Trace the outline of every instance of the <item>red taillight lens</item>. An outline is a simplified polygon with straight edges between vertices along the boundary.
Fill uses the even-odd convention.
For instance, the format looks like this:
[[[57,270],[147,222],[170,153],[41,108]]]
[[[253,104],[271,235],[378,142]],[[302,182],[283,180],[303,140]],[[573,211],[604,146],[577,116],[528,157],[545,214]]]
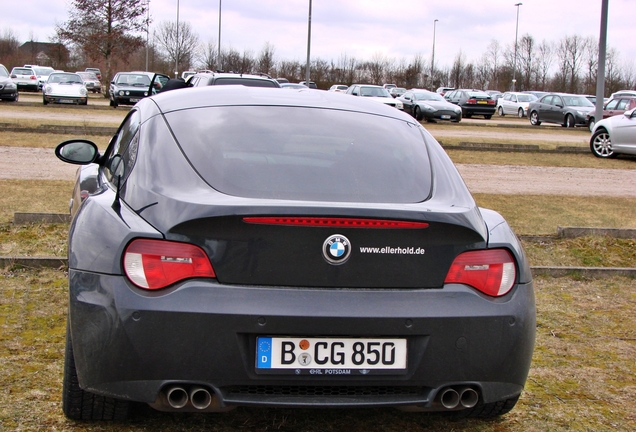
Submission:
[[[488,104],[490,105],[494,105],[496,103],[495,100],[488,100]]]
[[[510,252],[504,249],[493,249],[491,250],[482,250],[465,252],[457,256],[453,262],[445,279],[445,283],[460,283],[469,285],[490,296],[502,296],[509,292],[516,280],[516,268],[514,260]]]
[[[301,226],[332,227],[365,228],[404,229],[410,229],[427,228],[429,225],[425,222],[418,222],[394,220],[367,219],[363,218],[341,218],[319,217],[244,217],[243,219],[246,223],[274,225]]]
[[[214,271],[207,255],[200,247],[190,244],[173,242],[161,240],[137,239],[129,244],[124,253],[124,271],[132,283],[141,288],[154,290],[164,288],[181,280],[198,277],[211,278],[215,277]]]
[[[469,104],[476,104],[477,102],[477,100],[473,98],[474,99],[468,99],[467,102]]]

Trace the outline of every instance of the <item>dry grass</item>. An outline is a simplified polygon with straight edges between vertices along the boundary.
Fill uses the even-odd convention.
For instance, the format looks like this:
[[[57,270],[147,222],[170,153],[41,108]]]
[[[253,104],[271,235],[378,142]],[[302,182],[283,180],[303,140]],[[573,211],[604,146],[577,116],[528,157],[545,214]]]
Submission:
[[[78,134],[62,134],[40,133],[8,132],[4,132],[0,134],[0,146],[20,147],[39,148],[47,148],[54,149],[60,143],[67,140],[78,138]],[[81,138],[90,140],[97,144],[100,150],[105,150],[111,137],[110,136],[90,135],[81,135]]]
[[[537,302],[537,335],[534,359],[526,389],[515,409],[506,416],[491,421],[471,420],[452,422],[443,415],[406,413],[391,409],[329,410],[287,409],[255,409],[241,408],[225,414],[165,414],[141,406],[127,423],[95,423],[73,422],[65,419],[61,411],[61,389],[67,292],[65,275],[63,271],[6,269],[0,272],[0,390],[0,430],[38,431],[43,430],[72,431],[199,431],[205,429],[220,431],[441,431],[585,431],[634,430],[636,417],[636,280],[620,278],[588,280],[538,278],[535,282]]]
[[[528,259],[532,266],[559,266],[582,267],[613,267],[636,268],[636,239],[619,239],[608,237],[581,237],[572,239],[558,239],[538,241],[522,241]]]
[[[489,208],[497,211],[503,215],[518,235],[551,235],[555,233],[558,226],[572,226],[614,228],[636,228],[636,199],[604,197],[583,197],[539,195],[510,195],[474,194],[476,202],[482,207]]]
[[[73,189],[73,181],[49,181],[27,180],[0,180],[0,224],[12,222],[15,211],[16,212],[68,213],[69,209],[69,202]]]

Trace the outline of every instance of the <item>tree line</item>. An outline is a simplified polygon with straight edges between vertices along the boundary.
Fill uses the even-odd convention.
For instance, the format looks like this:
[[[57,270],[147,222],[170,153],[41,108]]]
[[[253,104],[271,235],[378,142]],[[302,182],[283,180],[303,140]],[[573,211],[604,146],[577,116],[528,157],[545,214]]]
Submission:
[[[48,40],[66,45],[71,55],[64,59],[51,59],[53,68],[67,70],[81,70],[85,67],[100,67],[107,81],[119,70],[148,70],[169,75],[186,70],[221,70],[239,73],[262,73],[296,82],[305,80],[306,62],[276,58],[274,46],[266,41],[259,53],[226,48],[219,51],[215,40],[203,42],[189,22],[168,21],[159,23],[150,33],[150,20],[145,0],[72,0],[68,22],[56,25],[56,33]],[[514,42],[503,45],[493,38],[478,60],[467,60],[467,54],[460,49],[451,65],[432,65],[419,53],[408,59],[395,59],[379,53],[368,60],[361,60],[344,53],[337,59],[313,58],[310,63],[310,77],[320,88],[327,89],[333,84],[367,83],[372,84],[394,83],[399,87],[435,89],[442,86],[509,91],[514,77],[516,90],[554,91],[595,95],[598,60],[598,43],[596,38],[577,35],[567,36],[558,41],[538,41],[530,34],[521,35],[515,50]],[[636,89],[636,74],[633,62],[623,62],[617,50],[611,47],[607,49],[605,90],[607,96],[619,89]],[[34,59],[19,50],[20,43],[9,28],[0,37],[0,59],[7,67],[33,63]]]

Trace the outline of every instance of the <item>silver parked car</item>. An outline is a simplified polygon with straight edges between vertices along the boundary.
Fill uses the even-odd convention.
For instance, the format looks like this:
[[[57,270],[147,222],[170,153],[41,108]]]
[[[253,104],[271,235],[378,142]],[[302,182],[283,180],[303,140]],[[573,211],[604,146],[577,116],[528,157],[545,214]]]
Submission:
[[[512,115],[516,115],[520,118],[524,118],[526,116],[530,102],[536,101],[537,97],[529,93],[511,92],[506,92],[497,101],[497,112],[501,117],[507,114]]]
[[[595,156],[602,158],[613,158],[620,154],[627,154],[636,155],[636,108],[627,111],[622,115],[613,116],[602,120],[595,124],[590,142],[590,149]]]

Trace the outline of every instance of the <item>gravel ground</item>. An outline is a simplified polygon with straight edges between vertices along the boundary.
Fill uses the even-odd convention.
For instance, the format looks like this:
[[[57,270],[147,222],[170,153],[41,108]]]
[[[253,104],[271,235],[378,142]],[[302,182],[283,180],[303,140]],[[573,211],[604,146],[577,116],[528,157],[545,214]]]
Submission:
[[[527,194],[540,194],[586,196],[607,196],[636,198],[636,170],[573,168],[470,164],[457,164],[458,169],[472,193]],[[73,180],[77,167],[57,160],[52,149],[26,148],[0,146],[0,179]]]

